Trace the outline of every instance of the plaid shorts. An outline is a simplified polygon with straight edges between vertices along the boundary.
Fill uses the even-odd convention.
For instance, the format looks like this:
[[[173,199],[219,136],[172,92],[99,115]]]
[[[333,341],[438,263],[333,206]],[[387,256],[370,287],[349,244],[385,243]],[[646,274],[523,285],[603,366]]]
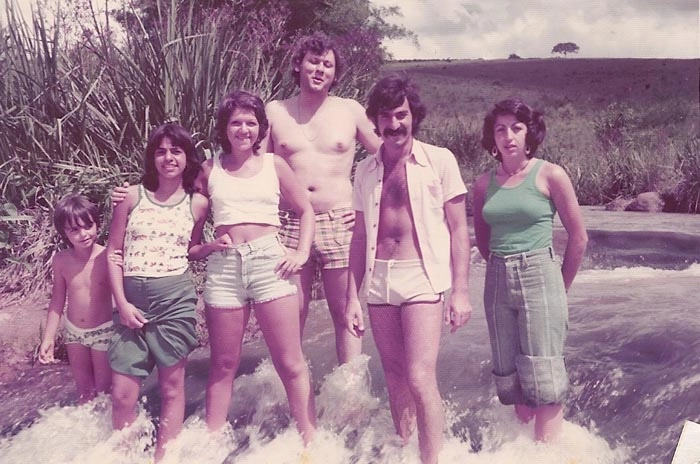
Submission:
[[[355,219],[355,211],[350,207],[344,207],[321,212],[315,214],[316,221],[315,232],[308,264],[312,262],[324,269],[332,269],[347,268],[349,264],[349,250]],[[283,210],[279,212],[281,225],[279,236],[283,245],[288,248],[296,249],[298,245],[300,226],[299,218],[293,211]]]

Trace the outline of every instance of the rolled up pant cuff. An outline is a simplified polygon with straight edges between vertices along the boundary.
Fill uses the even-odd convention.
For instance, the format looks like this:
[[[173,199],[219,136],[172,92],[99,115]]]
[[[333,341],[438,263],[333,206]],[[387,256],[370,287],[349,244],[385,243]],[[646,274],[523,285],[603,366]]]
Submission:
[[[525,404],[536,406],[563,403],[567,392],[569,383],[563,356],[540,357],[536,356],[518,355],[516,359],[516,367]]]

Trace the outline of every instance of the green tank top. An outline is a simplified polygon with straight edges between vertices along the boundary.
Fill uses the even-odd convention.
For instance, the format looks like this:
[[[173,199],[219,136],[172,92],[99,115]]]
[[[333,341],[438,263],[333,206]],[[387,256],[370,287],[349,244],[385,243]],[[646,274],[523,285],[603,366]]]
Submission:
[[[553,201],[541,193],[534,184],[538,172],[543,164],[543,160],[539,159],[522,182],[514,187],[505,187],[498,185],[495,177],[496,171],[492,173],[486,195],[485,203],[482,212],[483,219],[490,227],[490,237],[489,246],[491,253],[502,256],[520,253],[552,246],[552,232],[553,220],[556,210]]]

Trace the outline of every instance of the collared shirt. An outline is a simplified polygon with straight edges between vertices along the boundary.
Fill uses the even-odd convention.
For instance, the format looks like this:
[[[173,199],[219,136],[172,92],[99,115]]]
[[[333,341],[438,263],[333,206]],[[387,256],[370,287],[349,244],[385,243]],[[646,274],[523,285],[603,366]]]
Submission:
[[[410,204],[419,246],[427,276],[435,293],[443,292],[451,287],[450,246],[450,234],[444,210],[444,203],[467,191],[455,157],[448,149],[434,146],[413,139],[412,154],[405,164]],[[366,234],[366,249],[365,272],[360,294],[366,297],[374,266],[378,235],[380,203],[384,170],[380,148],[377,153],[364,159],[358,163],[355,175],[353,190],[353,208],[364,214]]]

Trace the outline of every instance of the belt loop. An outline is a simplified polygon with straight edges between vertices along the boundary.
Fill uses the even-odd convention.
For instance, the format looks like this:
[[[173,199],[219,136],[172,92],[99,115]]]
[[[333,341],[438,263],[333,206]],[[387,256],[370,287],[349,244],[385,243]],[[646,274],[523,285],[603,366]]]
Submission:
[[[555,254],[552,246],[549,246],[548,249],[549,249],[550,257],[551,259],[555,259]]]
[[[527,269],[528,265],[527,253],[522,253],[521,256],[521,262],[523,267]]]

